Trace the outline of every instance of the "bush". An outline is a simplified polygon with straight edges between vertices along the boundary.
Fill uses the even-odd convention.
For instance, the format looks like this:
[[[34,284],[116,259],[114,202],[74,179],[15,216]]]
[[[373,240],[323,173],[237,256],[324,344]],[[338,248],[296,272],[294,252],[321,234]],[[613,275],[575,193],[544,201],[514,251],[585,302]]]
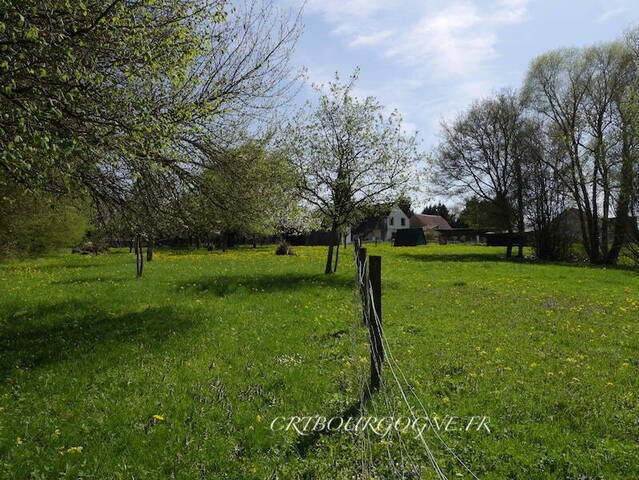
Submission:
[[[289,244],[285,241],[282,241],[278,246],[275,252],[276,255],[289,255],[294,256],[296,255],[292,250]]]

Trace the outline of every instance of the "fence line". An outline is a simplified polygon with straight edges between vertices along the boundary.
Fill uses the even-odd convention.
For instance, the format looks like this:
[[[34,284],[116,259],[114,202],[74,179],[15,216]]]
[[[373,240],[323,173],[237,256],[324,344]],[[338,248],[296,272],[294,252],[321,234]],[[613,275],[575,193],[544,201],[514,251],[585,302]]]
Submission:
[[[363,395],[361,404],[362,412],[374,394],[379,391],[382,384],[382,364],[386,365],[401,394],[401,398],[412,416],[415,417],[415,411],[421,409],[438,441],[443,447],[475,480],[479,479],[460,457],[454,452],[437,431],[424,405],[412,385],[408,381],[398,362],[391,352],[390,345],[382,327],[381,276],[381,257],[367,256],[367,250],[362,247],[359,239],[354,239],[355,259],[358,289],[363,315],[363,324],[369,328],[369,341],[371,353],[371,376]],[[447,480],[446,474],[442,471],[432,450],[424,438],[421,432],[418,436],[423,445],[428,459],[435,472],[441,480]],[[381,388],[380,394],[388,409],[389,405],[387,389]],[[400,453],[404,464],[403,450],[410,456],[406,449],[400,434]],[[414,408],[407,396],[406,390],[415,398],[419,407]],[[387,446],[389,458],[393,463],[390,451]],[[394,462],[391,466],[396,470]],[[394,399],[390,399],[391,406]]]

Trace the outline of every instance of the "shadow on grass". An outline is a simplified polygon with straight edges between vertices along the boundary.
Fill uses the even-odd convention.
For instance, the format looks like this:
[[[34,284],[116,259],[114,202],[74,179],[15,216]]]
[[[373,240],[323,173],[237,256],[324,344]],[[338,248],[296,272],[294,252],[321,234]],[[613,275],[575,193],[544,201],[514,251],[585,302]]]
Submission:
[[[14,368],[25,368],[34,369],[69,360],[88,362],[93,358],[98,359],[96,366],[107,361],[118,363],[119,349],[124,345],[142,344],[146,347],[153,347],[161,344],[174,337],[174,333],[182,334],[193,327],[193,322],[170,307],[157,307],[138,312],[115,315],[102,311],[97,311],[87,304],[75,301],[68,301],[54,304],[40,304],[36,309],[24,309],[9,317],[0,328],[0,382],[2,384]]]
[[[422,254],[412,255],[407,253],[398,255],[400,257],[417,261],[430,262],[440,262],[485,263],[492,262],[516,264],[535,266],[555,266],[577,268],[585,268],[601,270],[609,269],[630,272],[638,272],[635,267],[627,265],[595,265],[584,262],[552,261],[546,261],[528,257],[523,259],[515,256],[509,259],[505,258],[505,254],[493,253],[470,253],[448,254]]]
[[[111,283],[123,283],[131,281],[136,279],[135,275],[128,276],[130,277],[116,276],[112,275],[109,271],[105,275],[93,276],[89,276],[79,277],[75,276],[72,278],[64,280],[59,280],[51,282],[51,285],[68,285],[81,284],[102,283],[106,282]]]
[[[360,417],[371,400],[370,390],[368,384],[364,389],[359,400],[352,402],[343,412],[326,418],[335,420],[340,419],[336,424],[343,425],[350,419],[353,426],[353,420]],[[335,429],[314,430],[308,435],[302,436],[294,446],[294,450],[302,457],[306,457],[312,448],[322,437],[332,435],[340,430]]]
[[[270,293],[300,289],[324,288],[329,287],[341,289],[353,289],[355,284],[354,278],[335,275],[313,274],[297,274],[284,273],[280,274],[262,274],[253,276],[247,275],[231,275],[209,276],[180,284],[177,288],[193,288],[203,292],[209,292],[220,297],[224,297],[237,292],[247,293]]]

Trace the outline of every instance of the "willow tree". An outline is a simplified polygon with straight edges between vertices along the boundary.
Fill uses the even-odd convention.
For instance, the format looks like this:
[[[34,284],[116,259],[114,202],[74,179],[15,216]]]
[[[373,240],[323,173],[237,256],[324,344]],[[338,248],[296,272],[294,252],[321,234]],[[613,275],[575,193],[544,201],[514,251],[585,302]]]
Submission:
[[[623,246],[628,223],[634,158],[635,140],[630,128],[630,112],[626,104],[630,87],[636,76],[636,66],[627,47],[620,42],[583,49],[560,49],[545,54],[532,61],[524,87],[524,96],[528,105],[542,117],[561,154],[554,158],[551,166],[562,181],[578,211],[582,241],[591,263],[615,263]],[[612,222],[613,212],[617,218]]]
[[[300,195],[309,206],[317,211],[330,232],[330,239],[326,262],[325,273],[332,273],[337,266],[333,262],[333,250],[338,241],[338,234],[351,226],[363,209],[378,204],[391,202],[405,191],[412,176],[411,167],[420,157],[417,148],[416,135],[407,135],[402,127],[402,119],[397,110],[386,116],[382,107],[374,97],[359,99],[352,95],[357,73],[346,83],[341,83],[339,77],[325,86],[314,86],[319,99],[314,103],[310,102],[292,119],[284,130],[283,148],[297,170],[299,177],[297,188]]]

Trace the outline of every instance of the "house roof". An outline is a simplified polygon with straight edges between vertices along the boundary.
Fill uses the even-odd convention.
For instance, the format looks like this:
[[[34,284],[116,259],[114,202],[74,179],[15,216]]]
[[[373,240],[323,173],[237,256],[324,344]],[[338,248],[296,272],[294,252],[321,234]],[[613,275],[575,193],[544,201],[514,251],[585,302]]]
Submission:
[[[414,214],[410,219],[410,223],[411,227],[434,228],[446,229],[450,229],[451,227],[447,221],[442,217],[437,215]]]

